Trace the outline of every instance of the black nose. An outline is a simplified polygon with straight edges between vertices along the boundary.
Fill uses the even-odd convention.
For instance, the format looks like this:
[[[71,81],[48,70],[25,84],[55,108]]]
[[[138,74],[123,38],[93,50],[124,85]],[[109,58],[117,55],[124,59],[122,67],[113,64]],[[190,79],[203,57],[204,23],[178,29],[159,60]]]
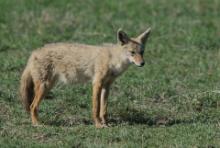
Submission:
[[[144,66],[145,64],[145,62],[144,61],[139,65]]]

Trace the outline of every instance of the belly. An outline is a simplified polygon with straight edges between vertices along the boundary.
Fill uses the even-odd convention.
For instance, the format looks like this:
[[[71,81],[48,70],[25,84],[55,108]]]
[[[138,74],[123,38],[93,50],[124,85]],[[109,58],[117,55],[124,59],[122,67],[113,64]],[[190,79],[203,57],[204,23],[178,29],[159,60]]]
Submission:
[[[86,83],[92,80],[94,74],[93,74],[92,70],[88,69],[82,70],[84,69],[77,69],[79,70],[74,70],[70,71],[62,72],[58,74],[59,80],[61,82],[66,84],[77,83]]]

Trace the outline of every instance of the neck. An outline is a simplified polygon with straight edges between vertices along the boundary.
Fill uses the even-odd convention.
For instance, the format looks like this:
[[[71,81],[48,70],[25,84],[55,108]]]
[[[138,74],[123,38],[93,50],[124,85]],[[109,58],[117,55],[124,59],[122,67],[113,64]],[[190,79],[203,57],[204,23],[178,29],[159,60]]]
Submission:
[[[115,44],[111,50],[110,48],[110,50],[112,57],[112,67],[114,71],[116,74],[120,74],[126,70],[130,64],[130,63],[126,55],[126,51],[121,45],[117,44],[116,45]]]

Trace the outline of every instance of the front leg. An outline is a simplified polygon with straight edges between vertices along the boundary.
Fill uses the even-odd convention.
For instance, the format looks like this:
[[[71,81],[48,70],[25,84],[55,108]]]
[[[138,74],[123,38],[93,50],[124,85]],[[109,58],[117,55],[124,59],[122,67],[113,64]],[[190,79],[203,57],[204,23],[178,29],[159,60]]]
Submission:
[[[100,106],[100,115],[99,113],[103,126],[107,126],[107,101],[109,93],[110,85],[110,84],[103,86],[101,92],[101,96],[100,101],[101,99]]]
[[[93,90],[92,103],[93,101],[92,106],[92,114],[95,125],[98,128],[102,128],[101,120],[99,116],[100,108],[100,98],[102,86],[102,82],[101,81],[97,81],[93,83]]]

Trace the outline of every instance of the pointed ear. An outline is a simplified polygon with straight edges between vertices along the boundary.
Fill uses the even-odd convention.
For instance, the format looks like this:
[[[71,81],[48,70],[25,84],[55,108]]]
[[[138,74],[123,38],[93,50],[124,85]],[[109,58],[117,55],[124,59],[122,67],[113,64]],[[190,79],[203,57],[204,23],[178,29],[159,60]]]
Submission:
[[[151,30],[151,28],[148,28],[145,32],[138,36],[137,38],[141,43],[145,44],[150,34]]]
[[[121,30],[123,29],[119,29],[117,32],[117,39],[120,44],[123,45],[128,43],[130,39],[127,34],[123,31]]]

